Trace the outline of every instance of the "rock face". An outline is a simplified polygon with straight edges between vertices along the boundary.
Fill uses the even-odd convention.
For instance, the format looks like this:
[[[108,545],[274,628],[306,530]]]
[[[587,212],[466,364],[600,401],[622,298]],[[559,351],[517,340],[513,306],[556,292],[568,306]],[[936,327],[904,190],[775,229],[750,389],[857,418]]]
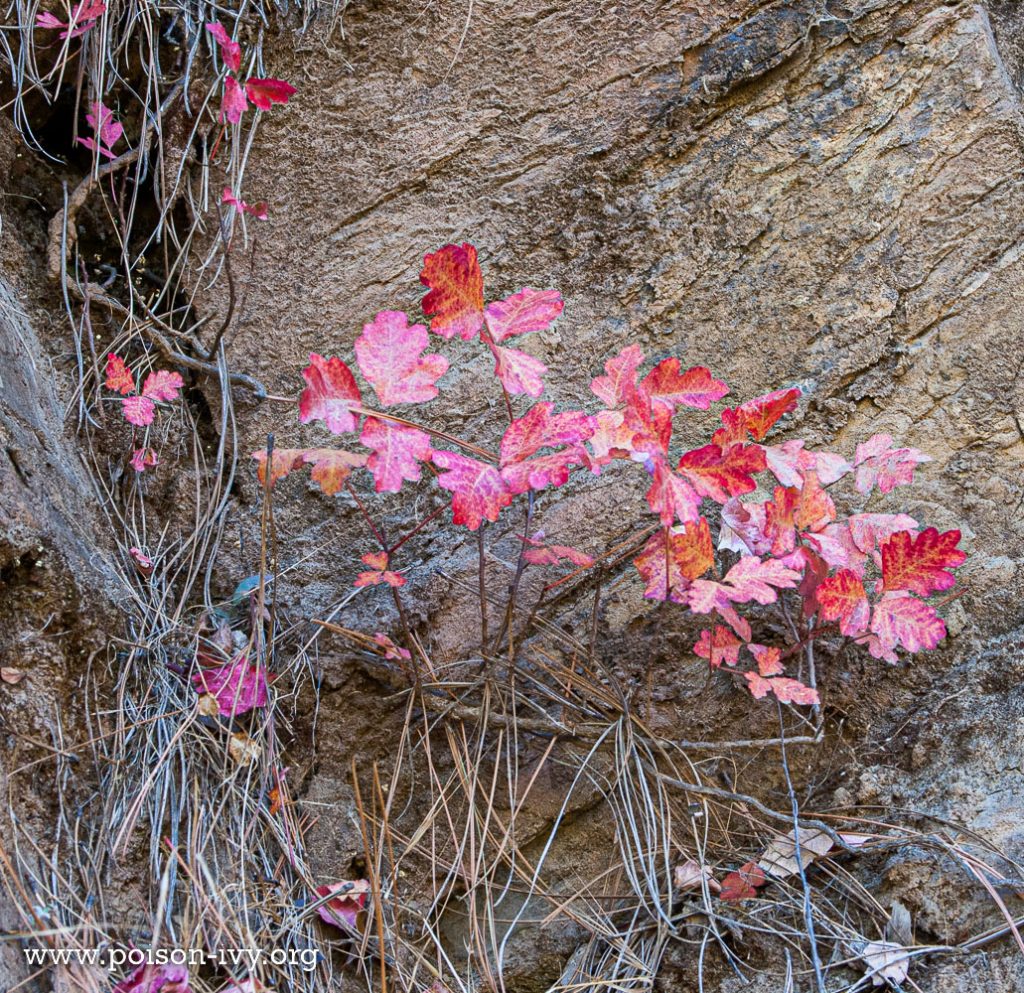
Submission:
[[[252,197],[271,200],[270,220],[258,228],[251,278],[227,353],[233,369],[259,378],[273,394],[292,395],[309,351],[349,358],[359,327],[381,309],[416,309],[421,254],[449,241],[473,241],[480,250],[490,297],[527,285],[557,287],[567,307],[553,334],[526,346],[551,369],[549,397],[559,403],[588,404],[588,384],[608,356],[636,341],[652,359],[670,355],[711,368],[741,399],[789,384],[805,392],[793,427],[812,444],[844,452],[882,431],[931,455],[915,486],[873,498],[868,510],[905,511],[939,529],[961,528],[971,558],[961,571],[966,593],[947,609],[952,636],[943,648],[901,672],[848,656],[832,681],[845,755],[822,755],[801,772],[837,804],[913,808],[973,826],[1013,858],[1022,859],[1020,746],[1024,715],[1019,676],[1024,554],[1024,331],[1024,214],[1020,209],[1024,170],[1024,26],[1014,3],[858,2],[837,3],[527,1],[428,9],[407,2],[355,2],[344,12],[343,37],[324,47],[315,28],[300,38],[284,30],[264,47],[268,70],[301,85],[299,97],[264,123],[245,178]],[[8,362],[28,378],[14,323],[6,322],[5,347],[2,569],[22,560],[39,533],[62,552],[79,597],[88,586],[83,540],[57,496],[81,481],[39,472],[58,429],[24,401],[47,391],[40,379],[8,394]],[[389,716],[379,690],[334,643],[321,654],[325,694],[317,727],[324,744],[304,789],[320,803],[344,793],[345,825],[318,824],[313,852],[326,872],[340,872],[358,849],[345,773],[352,757],[388,759]],[[306,620],[337,604],[349,588],[348,566],[364,548],[357,511],[287,480],[274,491],[281,562],[280,607]],[[654,673],[661,719],[675,736],[699,738],[714,730],[715,706],[742,728],[748,703],[720,694],[708,702],[671,631],[649,628],[640,584],[627,579],[604,607],[602,634],[627,680]],[[457,582],[475,568],[475,538],[435,529],[426,533],[409,576],[418,627],[439,661],[461,658],[476,635],[476,606]],[[879,899],[901,898],[930,942],[960,942],[992,922],[973,883],[953,912],[930,862],[909,852],[876,867]],[[604,477],[572,485],[542,506],[546,531],[571,544],[602,549],[637,517],[641,494]],[[454,363],[437,414],[448,428],[491,445],[499,429],[480,386],[489,358]],[[915,974],[922,990],[1024,987],[1024,972],[1007,941],[981,956]],[[558,975],[578,936],[568,929],[510,945],[510,989],[542,989]],[[298,426],[294,408],[267,404],[239,408],[240,451],[258,450],[272,431],[280,446],[311,444],[315,431]],[[253,568],[245,550],[259,544],[257,485],[247,477],[233,498],[242,542],[222,550],[219,578],[226,592]],[[557,869],[569,880],[588,847],[613,845],[600,821],[582,809]],[[348,626],[373,632],[393,622],[390,601],[374,594],[344,607]],[[696,989],[688,951],[665,968],[664,989]],[[540,781],[537,808],[559,810],[566,783]],[[488,537],[497,551],[518,526],[508,522]],[[409,519],[398,500],[382,503],[391,523]],[[216,314],[222,297],[208,294],[200,304]],[[694,422],[692,441],[703,439],[708,421]]]

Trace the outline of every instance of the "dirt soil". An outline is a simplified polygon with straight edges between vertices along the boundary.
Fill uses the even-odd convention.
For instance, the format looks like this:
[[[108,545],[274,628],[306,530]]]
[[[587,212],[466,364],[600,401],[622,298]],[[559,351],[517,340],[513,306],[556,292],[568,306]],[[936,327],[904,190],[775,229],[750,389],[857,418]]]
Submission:
[[[246,172],[246,188],[272,206],[241,275],[246,290],[226,351],[231,365],[279,396],[295,396],[310,351],[349,358],[360,327],[381,309],[418,310],[421,255],[451,240],[478,245],[489,298],[529,285],[559,288],[567,304],[555,331],[524,346],[553,370],[547,396],[561,405],[588,405],[590,380],[623,345],[709,367],[742,399],[793,384],[805,394],[785,434],[851,456],[856,444],[881,431],[930,455],[913,485],[867,501],[849,488],[847,509],[908,513],[942,530],[960,527],[970,559],[957,575],[965,592],[945,609],[950,636],[938,650],[894,668],[849,649],[822,662],[827,736],[821,747],[793,751],[799,794],[808,808],[885,816],[925,830],[934,818],[962,826],[1024,861],[1024,517],[1024,330],[1024,14],[1015,2],[605,2],[578,0],[461,5],[352,1],[336,31],[274,23],[263,47],[268,74],[294,81],[300,94],[265,120]],[[0,264],[0,662],[26,671],[23,683],[0,686],[0,782],[60,733],[85,741],[83,675],[133,609],[113,520],[90,495],[63,302],[45,275],[45,228],[60,189],[42,166],[26,171],[10,128],[4,138],[8,193],[39,200],[6,202]],[[388,767],[404,716],[400,678],[371,663],[340,636],[323,634],[314,657],[318,706],[310,688],[298,694],[292,737],[296,803],[321,816],[306,834],[310,862],[322,878],[345,878],[362,854],[349,768]],[[640,579],[624,570],[600,605],[600,660],[664,739],[723,740],[774,735],[777,716],[691,655],[692,629],[643,598]],[[275,486],[276,610],[299,625],[328,614],[355,631],[397,630],[394,601],[376,589],[348,597],[366,529],[349,497],[328,498],[296,476]],[[406,560],[411,623],[438,667],[464,665],[479,643],[475,536],[439,524],[418,535]],[[1001,922],[986,889],[928,851],[907,846],[863,862],[861,881],[881,906],[906,905],[920,943],[953,945]],[[642,490],[614,470],[538,501],[538,521],[550,537],[596,552],[613,546],[641,522]],[[1024,958],[1010,936],[971,953],[920,961],[911,987],[933,993],[1024,989]],[[262,490],[243,457],[211,581],[219,600],[259,567]],[[453,364],[435,411],[446,429],[493,447],[501,429],[483,357]],[[569,923],[524,928],[508,946],[507,990],[545,990],[561,976],[582,935]],[[569,823],[549,871],[567,891],[616,843],[595,789],[570,794]],[[318,436],[287,406],[235,392],[239,452],[307,445]],[[776,750],[723,758],[714,774],[783,810],[787,805]],[[184,441],[151,478],[151,512],[172,528],[185,526],[192,470]],[[569,789],[566,778],[548,770],[538,780],[520,843],[535,856]],[[698,941],[669,950],[655,987],[670,993],[697,990]],[[505,520],[488,530],[491,587],[506,583],[520,522]],[[216,383],[190,374],[190,403],[214,443],[222,405]],[[778,977],[744,981],[721,961],[702,978],[707,991],[782,990]],[[14,798],[11,809],[48,836],[46,790]],[[587,633],[591,588],[554,615],[569,635]],[[0,949],[0,990],[25,978],[20,955]],[[378,503],[389,529],[414,519],[404,499]],[[215,321],[225,308],[223,286],[199,295],[199,313]],[[109,461],[124,445],[107,424],[95,442]],[[696,416],[682,427],[688,442],[703,444],[710,420]],[[465,921],[442,921],[451,948],[465,940]],[[752,944],[757,964],[775,969],[779,953]],[[0,893],[0,927],[16,929],[13,911]],[[1019,918],[1020,893],[997,894]],[[526,766],[544,750],[534,743],[523,751]]]

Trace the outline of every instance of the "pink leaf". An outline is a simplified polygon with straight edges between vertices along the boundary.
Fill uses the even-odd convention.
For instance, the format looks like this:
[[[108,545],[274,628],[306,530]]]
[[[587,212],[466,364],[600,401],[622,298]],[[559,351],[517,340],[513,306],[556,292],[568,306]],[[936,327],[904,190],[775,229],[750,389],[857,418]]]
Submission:
[[[432,453],[430,436],[418,429],[396,424],[373,417],[367,417],[359,441],[372,451],[367,464],[375,479],[376,492],[398,492],[405,480],[414,481],[421,479],[420,462],[430,460]]]
[[[796,680],[783,677],[779,677],[769,680],[771,688],[777,699],[783,703],[794,703],[800,705],[820,705],[820,699],[817,691]]]
[[[890,653],[900,644],[910,652],[934,649],[945,636],[946,632],[945,624],[933,607],[909,595],[886,593],[874,608],[871,621],[871,630],[877,637],[883,649]]]
[[[748,671],[743,674],[749,685],[749,689],[752,695],[757,699],[762,699],[771,692],[773,681],[764,678],[755,671]]]
[[[143,553],[138,547],[130,547],[129,554],[135,563],[138,570],[143,576],[149,576],[153,570],[153,562],[151,558]]]
[[[625,348],[616,356],[606,361],[604,366],[606,375],[593,379],[591,383],[591,391],[610,408],[618,407],[627,403],[637,391],[637,371],[645,358],[639,345],[634,344]]]
[[[265,707],[268,700],[268,680],[266,670],[250,663],[247,654],[243,651],[229,663],[212,668],[202,668],[192,676],[193,687],[198,694],[211,694],[217,701],[219,715],[224,716],[236,716],[257,708]]]
[[[138,473],[144,472],[148,468],[154,467],[159,464],[157,454],[153,448],[143,447],[134,451],[130,461],[133,469]]]
[[[221,57],[226,67],[233,72],[239,72],[241,63],[241,49],[239,44],[233,41],[223,26],[217,20],[207,24],[206,28],[217,42]]]
[[[112,993],[191,993],[187,968],[182,965],[145,963],[136,967],[130,975],[113,986]]]
[[[541,361],[521,351],[492,345],[491,349],[495,359],[495,372],[505,389],[512,395],[526,394],[536,398],[542,395],[544,388],[542,376],[548,369]]]
[[[448,340],[457,335],[465,340],[471,340],[479,331],[484,321],[483,282],[475,247],[467,242],[460,246],[452,244],[445,245],[435,253],[426,255],[419,281],[431,290],[424,297],[421,305],[424,315],[432,316],[431,330]]]
[[[356,430],[359,418],[350,408],[361,403],[361,395],[351,370],[341,359],[335,357],[327,360],[315,353],[310,353],[310,364],[302,374],[308,385],[300,397],[300,422],[304,424],[314,420],[323,420],[329,431],[336,435]]]
[[[754,600],[762,604],[774,603],[777,598],[777,589],[793,588],[800,579],[800,574],[771,559],[762,561],[756,557],[744,556],[729,570],[722,582],[698,579],[693,584],[688,594],[688,602],[695,613],[709,613],[715,609],[720,613],[731,608],[731,602],[741,603]]]
[[[322,920],[329,924],[347,930],[355,930],[357,925],[357,915],[365,907],[371,888],[367,880],[361,879],[351,882],[341,882],[317,887],[316,892],[319,897],[332,897],[325,904],[319,907],[317,911]]]
[[[409,325],[406,313],[395,311],[383,311],[377,314],[373,322],[365,325],[362,333],[355,343],[355,350],[360,370],[373,387],[382,405],[387,406],[404,403],[421,403],[435,398],[439,393],[435,383],[448,370],[448,360],[439,354],[422,355],[429,342],[426,325],[419,324]]]
[[[220,118],[222,122],[226,119],[230,123],[237,124],[246,110],[248,105],[245,93],[234,77],[229,75],[225,78]]]
[[[434,450],[432,458],[433,463],[443,471],[438,477],[437,484],[453,493],[453,520],[455,524],[464,524],[471,530],[476,530],[484,520],[495,522],[501,510],[512,502],[513,495],[494,466],[456,453]]]
[[[543,540],[543,533],[539,532],[531,539],[525,539],[530,546],[523,551],[523,560],[534,565],[555,565],[560,561],[565,560],[580,568],[588,568],[594,564],[593,557],[570,546],[560,545],[544,545]]]
[[[370,567],[369,571],[360,572],[353,584],[357,587],[374,586],[382,583],[397,588],[405,585],[406,579],[400,574],[388,568],[388,554],[383,551],[363,554],[360,559],[364,564]]]
[[[142,396],[157,401],[172,401],[177,399],[179,392],[183,385],[183,379],[179,373],[165,370],[159,370],[149,374],[146,379],[142,390]]]
[[[86,121],[90,126],[101,145],[108,149],[112,149],[113,145],[123,136],[123,126],[114,119],[113,112],[101,102],[97,101],[90,105],[91,109],[86,115]]]
[[[534,405],[523,417],[513,421],[503,436],[501,444],[501,475],[511,493],[520,493],[530,489],[538,490],[550,485],[559,487],[567,481],[570,466],[587,462],[588,456],[580,445],[594,434],[594,419],[579,410],[553,414],[553,403],[543,402]],[[558,448],[557,452],[535,458],[529,458],[544,448]]]
[[[639,389],[651,402],[663,404],[673,411],[679,405],[707,411],[712,403],[719,400],[730,391],[723,382],[714,379],[707,368],[699,366],[680,372],[680,361],[673,357],[664,360],[656,365],[641,382]]]
[[[740,650],[742,643],[728,628],[716,624],[712,633],[706,629],[702,630],[698,641],[693,647],[694,653],[700,657],[707,659],[712,667],[719,668],[723,663],[731,667],[738,664]]]
[[[286,104],[291,96],[295,94],[296,88],[285,81],[272,78],[249,78],[245,84],[245,92],[252,104],[261,110],[269,110],[274,103]]]
[[[494,342],[499,344],[508,338],[527,333],[546,330],[562,312],[564,304],[559,293],[554,290],[535,290],[527,287],[504,300],[488,304],[484,312],[487,328]]]
[[[52,12],[46,11],[36,14],[36,26],[45,29],[54,29],[66,27],[66,24],[55,16]]]
[[[857,446],[855,461],[856,471],[856,489],[867,495],[876,483],[881,493],[887,493],[897,486],[912,483],[915,468],[919,463],[931,461],[930,457],[915,448],[893,448],[893,438],[887,434],[875,434],[868,441]]]
[[[652,483],[646,494],[646,498],[652,512],[658,514],[663,526],[671,526],[677,518],[683,524],[698,519],[701,497],[685,478],[673,472],[663,459],[655,459]]]
[[[407,649],[397,646],[390,637],[381,632],[374,633],[374,641],[379,647],[383,649],[385,659],[401,662],[411,660],[411,652]]]
[[[268,206],[266,202],[258,202],[252,205],[248,204],[246,201],[235,196],[229,187],[224,187],[221,202],[230,205],[243,212],[251,215],[260,220],[268,220]]]
[[[124,416],[127,421],[137,426],[146,426],[153,423],[155,410],[155,403],[151,398],[143,396],[128,396],[121,401]]]

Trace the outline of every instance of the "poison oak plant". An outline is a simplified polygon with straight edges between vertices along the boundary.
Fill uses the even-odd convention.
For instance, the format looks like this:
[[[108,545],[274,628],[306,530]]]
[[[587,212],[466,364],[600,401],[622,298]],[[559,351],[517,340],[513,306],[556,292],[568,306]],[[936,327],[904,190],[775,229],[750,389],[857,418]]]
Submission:
[[[563,486],[573,474],[598,474],[616,459],[630,462],[650,480],[645,503],[658,522],[633,563],[645,585],[645,597],[672,603],[709,622],[693,649],[713,665],[738,668],[754,697],[804,705],[820,703],[812,662],[814,641],[825,635],[850,637],[877,658],[895,663],[899,648],[911,653],[934,648],[945,635],[945,624],[929,598],[953,586],[953,569],[964,561],[959,531],[919,530],[918,522],[907,514],[857,513],[841,518],[829,490],[849,476],[862,496],[912,482],[915,467],[929,457],[916,449],[895,447],[892,438],[881,433],[858,445],[852,462],[835,453],[811,450],[802,440],[766,443],[773,425],[798,406],[799,389],[784,389],[723,409],[706,445],[676,453],[672,425],[681,408],[705,412],[729,393],[728,387],[702,366],[683,369],[678,358],[666,358],[645,372],[641,347],[632,344],[605,363],[605,373],[591,382],[598,409],[556,411],[553,403],[537,399],[517,417],[513,397],[540,398],[548,370],[539,360],[509,345],[522,335],[546,331],[564,309],[557,291],[525,288],[505,299],[485,304],[482,274],[473,245],[448,245],[425,257],[421,280],[429,289],[421,304],[430,328],[399,311],[383,311],[367,324],[354,344],[355,364],[369,388],[360,386],[349,363],[312,353],[298,407],[301,424],[320,422],[332,435],[347,435],[361,450],[314,447],[271,452],[270,484],[309,463],[314,481],[329,495],[351,487],[352,472],[369,472],[377,492],[398,492],[430,467],[440,487],[451,493],[452,524],[476,530],[526,495]],[[452,438],[407,411],[435,400],[450,361],[430,350],[430,333],[490,351],[510,420],[496,453],[471,440]],[[388,544],[370,523],[380,547],[364,554],[355,585],[403,585],[398,554],[406,538]],[[551,565],[565,559],[585,569],[594,559],[567,546],[545,545],[539,535],[523,537],[523,562]],[[776,608],[788,637],[770,645],[757,640],[743,608],[753,604]],[[804,682],[787,675],[787,663],[806,660]],[[266,484],[267,451],[255,452],[261,480]]]

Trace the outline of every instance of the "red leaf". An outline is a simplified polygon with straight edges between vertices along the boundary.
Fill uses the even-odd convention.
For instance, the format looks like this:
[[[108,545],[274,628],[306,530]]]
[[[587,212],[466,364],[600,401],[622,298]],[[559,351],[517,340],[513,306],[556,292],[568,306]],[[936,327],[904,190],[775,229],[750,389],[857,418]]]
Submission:
[[[684,602],[690,582],[697,579],[713,566],[713,549],[707,519],[701,518],[682,529],[663,529],[652,535],[633,562],[645,584],[645,598]]]
[[[961,538],[960,530],[952,530],[941,534],[934,528],[928,528],[915,538],[905,531],[895,533],[881,543],[883,584],[886,591],[907,590],[926,597],[934,592],[948,589],[955,584],[955,575],[945,570],[956,568],[965,561],[967,555],[956,547]]]
[[[875,657],[894,657],[894,649],[901,644],[911,653],[935,648],[946,635],[945,624],[933,607],[909,595],[887,593],[874,607],[870,628],[887,654]]]
[[[610,408],[621,406],[629,401],[637,391],[637,371],[645,358],[639,345],[634,344],[625,348],[616,356],[606,361],[604,367],[607,374],[591,380],[591,391]]]
[[[385,551],[367,553],[361,556],[361,561],[371,569],[360,573],[352,585],[356,587],[363,587],[382,583],[396,588],[405,585],[406,581],[402,575],[388,569],[388,556]]]
[[[246,110],[248,105],[245,93],[234,77],[229,75],[225,78],[220,117],[222,123],[225,119],[230,123],[237,124]]]
[[[757,445],[734,445],[725,450],[714,443],[682,455],[678,468],[693,484],[697,492],[722,504],[730,497],[753,491],[757,485],[751,474],[763,471],[766,467],[764,451]]]
[[[484,312],[487,329],[495,343],[500,343],[510,337],[531,332],[547,330],[553,322],[562,312],[564,304],[559,293],[554,290],[537,290],[527,287],[504,300],[488,304]]]
[[[265,669],[250,664],[247,654],[243,652],[227,664],[213,668],[202,668],[192,676],[193,687],[198,694],[212,694],[218,703],[218,711],[221,716],[235,716],[266,705],[268,700],[268,681]]]
[[[177,399],[179,392],[183,385],[183,381],[180,373],[164,370],[149,373],[143,387],[142,395],[153,400],[162,401],[172,401]]]
[[[785,414],[796,409],[801,392],[798,388],[789,388],[776,391],[746,402],[738,408],[747,429],[756,442],[763,440],[772,426]]]
[[[870,607],[862,581],[854,572],[848,569],[840,569],[835,575],[824,580],[817,589],[816,596],[823,616],[829,620],[839,620],[841,633],[848,636],[854,636],[862,633],[867,629],[870,617]]]
[[[374,389],[383,406],[406,403],[421,403],[435,398],[439,394],[435,383],[449,368],[448,360],[439,354],[422,355],[429,342],[427,328],[423,324],[408,325],[408,317],[403,311],[383,311],[377,314],[373,322],[365,325],[362,333],[355,343],[355,350],[360,370]]]
[[[677,517],[682,524],[698,519],[701,499],[697,492],[687,480],[673,472],[663,459],[655,459],[654,464],[653,480],[645,497],[653,513],[658,514],[663,526],[667,527],[672,525]]]
[[[766,878],[764,872],[756,862],[748,862],[738,870],[727,874],[722,880],[720,898],[727,902],[737,902],[756,897],[756,889],[766,884]]]
[[[329,900],[317,910],[319,916],[327,923],[345,930],[356,930],[358,913],[365,907],[371,888],[370,883],[364,879],[359,880],[318,886],[315,892],[321,898],[331,896]]]
[[[151,398],[143,396],[128,396],[121,401],[125,420],[137,426],[146,426],[154,422],[155,404]]]
[[[699,366],[691,368],[681,373],[679,360],[673,356],[657,364],[640,383],[639,390],[654,403],[663,404],[673,411],[679,405],[707,411],[711,404],[728,393],[728,388],[724,383],[713,378],[707,368]]]
[[[122,395],[127,395],[135,391],[135,383],[133,375],[123,359],[114,353],[109,353],[107,361],[105,387]]]
[[[497,469],[493,466],[456,453],[434,450],[432,457],[433,463],[444,471],[438,476],[437,482],[440,486],[452,492],[453,520],[455,524],[464,524],[471,530],[476,530],[484,520],[495,522],[501,510],[512,502],[513,495],[509,490]]]
[[[271,488],[277,480],[283,478],[303,464],[307,450],[301,449],[281,449],[275,448],[272,453],[271,464],[270,484]],[[266,475],[267,453],[266,448],[252,453],[252,458],[258,461],[257,475],[260,483],[266,486]]]
[[[299,452],[302,462],[312,464],[311,475],[312,481],[318,484],[324,494],[330,496],[337,494],[345,485],[353,469],[366,466],[369,457],[365,454],[333,449],[310,449]]]
[[[694,653],[700,657],[708,659],[711,666],[718,668],[724,663],[731,667],[738,664],[740,650],[742,643],[727,627],[715,624],[713,633],[706,629],[702,630],[698,641],[693,647]]]
[[[206,24],[206,29],[214,38],[218,46],[222,60],[227,68],[234,72],[239,72],[241,61],[241,49],[239,44],[231,39],[224,27],[216,21]]]
[[[268,206],[266,202],[258,202],[252,205],[248,204],[246,201],[235,196],[229,187],[224,187],[221,202],[236,207],[236,209],[249,214],[260,220],[268,220]]]
[[[248,98],[258,109],[268,111],[274,103],[286,104],[291,96],[295,94],[297,88],[282,80],[271,78],[249,78],[245,84],[245,91]]]
[[[331,433],[338,434],[354,431],[358,424],[358,417],[350,408],[361,403],[361,396],[353,374],[347,365],[339,358],[326,359],[315,353],[310,353],[310,365],[301,373],[308,385],[300,397],[300,422],[304,424],[314,420],[323,420]]]
[[[876,482],[881,493],[888,493],[896,486],[912,483],[915,465],[931,460],[929,456],[914,448],[892,448],[893,438],[887,434],[877,434],[864,443],[857,446],[854,464],[857,468],[855,484],[860,493],[869,494]]]
[[[473,338],[480,330],[484,317],[482,274],[477,259],[477,252],[473,245],[466,243],[461,246],[450,244],[424,257],[424,266],[420,276],[420,282],[431,290],[423,297],[422,308],[424,315],[432,316],[431,330],[447,339],[457,335],[465,340]]]
[[[580,444],[594,435],[594,419],[579,410],[553,414],[553,404],[549,402],[536,403],[523,417],[512,422],[502,438],[500,450],[501,476],[510,492],[516,494],[531,489],[538,490],[550,485],[558,487],[568,480],[570,466],[587,462],[589,457]],[[534,458],[529,458],[544,448],[554,448],[560,451]]]
[[[544,386],[542,376],[548,369],[541,361],[521,351],[492,345],[491,349],[496,361],[495,372],[505,389],[512,395],[526,394],[536,398],[543,394]]]
[[[376,492],[399,492],[404,481],[418,481],[421,477],[421,468],[418,462],[430,460],[432,453],[430,436],[418,429],[396,424],[370,416],[365,422],[360,438],[361,443],[372,450],[366,465],[374,475]]]
[[[143,447],[135,450],[130,460],[133,469],[139,473],[144,472],[147,468],[156,467],[159,463],[156,451],[150,447]]]

